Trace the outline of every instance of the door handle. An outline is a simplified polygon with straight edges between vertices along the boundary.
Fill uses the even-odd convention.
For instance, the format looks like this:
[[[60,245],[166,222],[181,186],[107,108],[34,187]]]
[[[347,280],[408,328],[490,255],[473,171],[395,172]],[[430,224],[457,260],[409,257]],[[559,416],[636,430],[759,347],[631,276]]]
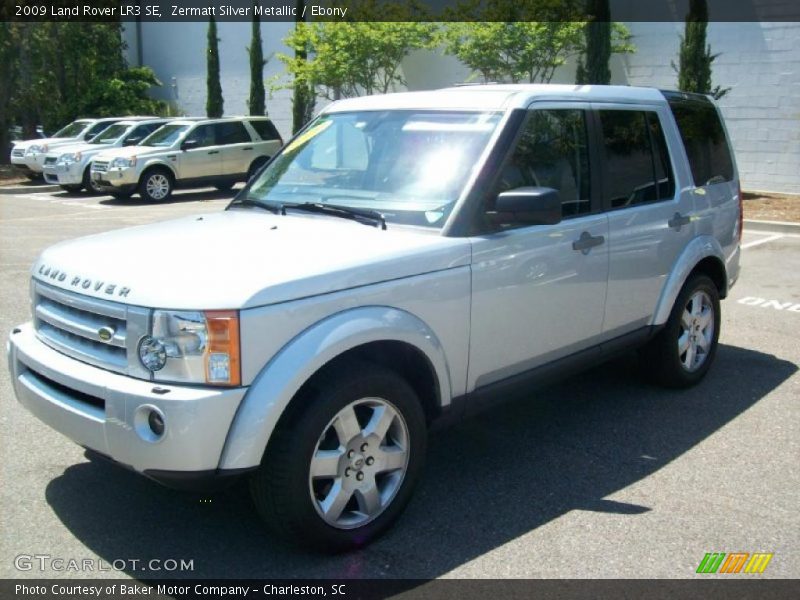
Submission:
[[[572,245],[573,250],[582,252],[584,255],[588,254],[592,247],[593,248],[602,245],[605,241],[604,236],[593,236],[588,232],[584,230],[578,240],[574,241]]]
[[[249,151],[253,149],[253,147],[245,147],[241,149],[244,151]]]
[[[206,153],[209,155],[217,154],[220,152],[217,150],[213,150]]]
[[[673,229],[677,231],[681,230],[682,226],[688,225],[691,221],[691,217],[682,215],[677,211],[672,218],[668,222],[668,226]]]

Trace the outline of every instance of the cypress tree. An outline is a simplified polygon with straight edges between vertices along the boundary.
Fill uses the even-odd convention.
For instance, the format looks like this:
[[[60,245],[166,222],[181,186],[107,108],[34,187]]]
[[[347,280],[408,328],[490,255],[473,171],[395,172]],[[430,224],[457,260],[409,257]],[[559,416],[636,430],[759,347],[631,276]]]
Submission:
[[[295,134],[306,125],[312,118],[315,106],[315,98],[313,85],[306,81],[299,81],[295,78],[293,89],[292,111],[293,115],[293,124],[292,130]],[[295,19],[295,26],[306,21],[303,16],[303,4],[304,0],[297,0],[297,7]],[[307,49],[295,49],[295,58],[302,60],[307,60]]]
[[[251,44],[249,48],[250,68],[251,74],[249,103],[249,115],[265,115],[265,89],[263,77],[263,69],[266,62],[263,57],[262,43],[260,23],[260,17],[254,12],[252,23],[252,27]]]
[[[223,114],[223,99],[220,78],[220,69],[217,30],[216,21],[212,15],[209,20],[207,39],[207,93],[206,112],[208,117],[221,117]]]
[[[610,10],[608,0],[587,0],[587,14],[591,19],[587,24],[584,32],[586,44],[585,56],[579,57],[576,73],[576,83],[580,85],[585,84],[595,84],[608,85],[611,80],[611,74],[609,64],[611,53],[611,31]]]
[[[682,91],[709,94],[718,99],[725,95],[730,89],[721,89],[719,85],[712,89],[711,65],[717,56],[711,53],[710,45],[707,45],[706,38],[708,19],[708,12],[706,0],[690,0],[690,6],[685,21],[685,32],[681,39],[678,68],[673,62],[673,68],[678,72],[678,88]]]

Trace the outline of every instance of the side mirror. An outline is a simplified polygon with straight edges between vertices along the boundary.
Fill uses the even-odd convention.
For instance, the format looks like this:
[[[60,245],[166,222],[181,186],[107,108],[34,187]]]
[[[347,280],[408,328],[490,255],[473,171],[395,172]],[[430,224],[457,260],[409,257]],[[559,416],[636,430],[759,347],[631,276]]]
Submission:
[[[530,225],[551,225],[560,223],[562,219],[562,209],[559,192],[553,188],[541,187],[523,187],[500,193],[497,197],[494,210],[490,215],[491,220],[497,224],[513,222],[523,222]]]
[[[139,144],[142,140],[143,138],[139,136],[135,137],[130,137],[124,140],[123,142],[123,146],[131,146]]]
[[[185,151],[188,150],[192,149],[197,148],[199,144],[199,140],[185,140],[181,145],[181,149]]]

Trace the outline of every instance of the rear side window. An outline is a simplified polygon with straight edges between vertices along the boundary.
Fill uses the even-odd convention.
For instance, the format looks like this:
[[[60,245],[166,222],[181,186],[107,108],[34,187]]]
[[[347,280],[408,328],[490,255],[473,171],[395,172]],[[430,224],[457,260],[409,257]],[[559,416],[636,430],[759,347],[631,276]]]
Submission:
[[[675,118],[688,158],[695,186],[701,186],[733,180],[733,163],[718,112],[710,102],[673,98],[668,101]]]
[[[280,140],[281,138],[277,130],[271,121],[267,120],[253,120],[248,122],[263,140]]]
[[[249,134],[242,123],[237,121],[221,123],[216,125],[217,131],[217,143],[222,145],[244,143],[251,142],[251,138]]]
[[[605,158],[604,185],[604,196],[606,203],[611,209],[622,208],[672,198],[674,194],[674,180],[662,130],[656,114],[652,112],[628,110],[599,110]]]

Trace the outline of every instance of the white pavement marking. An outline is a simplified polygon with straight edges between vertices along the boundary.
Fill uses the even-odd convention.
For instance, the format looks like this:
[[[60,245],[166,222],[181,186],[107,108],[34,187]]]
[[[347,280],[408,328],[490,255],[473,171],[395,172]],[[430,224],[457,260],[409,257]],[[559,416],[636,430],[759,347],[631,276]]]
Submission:
[[[747,306],[766,308],[771,308],[776,310],[796,313],[800,314],[800,303],[789,302],[785,302],[757,297],[748,296],[738,300],[737,303]]]
[[[742,245],[740,249],[746,249],[763,244],[783,238],[785,234],[774,234],[768,236],[768,237],[752,241]]]

